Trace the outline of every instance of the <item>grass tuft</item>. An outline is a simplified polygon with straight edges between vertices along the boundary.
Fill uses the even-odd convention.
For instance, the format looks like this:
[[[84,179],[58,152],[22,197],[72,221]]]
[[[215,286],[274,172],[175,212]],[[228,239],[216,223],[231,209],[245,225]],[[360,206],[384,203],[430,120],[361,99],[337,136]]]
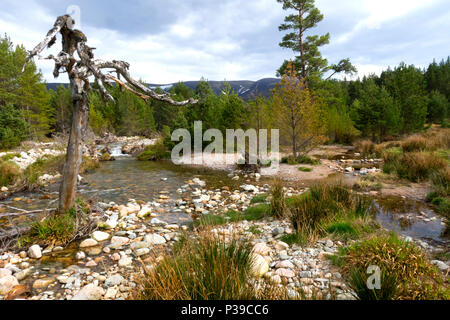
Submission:
[[[211,236],[205,236],[198,239],[188,239],[183,242],[172,255],[168,255],[160,262],[152,268],[146,268],[144,276],[140,284],[141,289],[137,294],[136,298],[142,300],[244,300],[257,299],[258,295],[255,288],[249,281],[252,263],[252,248],[248,242],[234,239],[228,242],[221,238],[215,238]]]

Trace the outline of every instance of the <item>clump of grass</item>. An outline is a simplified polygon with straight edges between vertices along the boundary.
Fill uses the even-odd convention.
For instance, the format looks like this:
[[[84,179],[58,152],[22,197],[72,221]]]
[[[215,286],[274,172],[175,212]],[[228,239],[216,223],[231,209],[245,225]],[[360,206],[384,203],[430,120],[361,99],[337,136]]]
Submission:
[[[265,203],[267,199],[268,195],[266,194],[259,194],[261,195],[254,196],[251,201],[250,203],[253,204],[261,203]]]
[[[170,158],[170,153],[167,149],[166,144],[165,146],[164,141],[160,141],[155,144],[150,146],[147,146],[144,151],[140,153],[137,157],[137,160],[142,161],[155,161]]]
[[[21,177],[22,173],[19,167],[15,163],[8,161],[0,161],[0,187],[3,186],[7,186],[12,185],[19,181]]]
[[[284,190],[283,185],[283,183],[281,179],[276,179],[273,184],[271,188],[271,196],[270,211],[271,215],[275,217],[280,218],[284,217],[286,208],[286,203]]]
[[[100,166],[99,160],[90,157],[84,156],[83,155],[83,160],[81,165],[79,173],[82,174],[87,173],[85,172],[90,172],[94,170],[99,168]]]
[[[380,278],[380,288],[378,289],[374,288],[370,289],[367,284],[367,281],[370,275],[358,269],[353,269],[350,273],[350,280],[349,285],[351,289],[355,292],[358,299],[366,301],[369,300],[382,300],[384,301],[393,299],[397,293],[398,280],[395,274],[390,274],[381,269]]]
[[[291,234],[287,234],[282,237],[281,240],[282,241],[290,245],[296,244],[302,246],[308,245],[309,241],[308,237],[301,233],[293,233]]]
[[[447,162],[433,153],[419,152],[414,152],[401,154],[386,152],[384,155],[384,161],[383,172],[390,174],[395,172],[399,177],[415,182],[423,181],[429,179],[434,172],[444,170],[447,166]]]
[[[135,298],[143,300],[252,300],[258,298],[258,294],[254,286],[248,281],[250,276],[252,264],[252,247],[248,242],[234,239],[228,242],[223,239],[210,236],[204,236],[198,239],[189,239],[179,246],[172,256],[166,256],[162,261],[152,268],[145,268],[145,274],[140,283],[141,288]]]
[[[305,167],[299,167],[298,170],[302,172],[312,172],[313,170],[313,169]]]
[[[358,150],[362,157],[367,158],[372,156],[375,152],[375,143],[369,140],[363,140],[355,143],[356,150]]]
[[[405,153],[401,159],[397,168],[397,173],[401,178],[405,178],[411,181],[416,182],[425,180],[429,178],[433,172],[438,171],[445,169],[447,165],[446,161],[440,158],[433,154],[427,153]]]
[[[428,261],[426,257],[419,248],[412,244],[399,239],[396,235],[391,233],[370,238],[346,248],[340,251],[336,260],[340,265],[345,276],[350,279],[353,285],[362,295],[360,298],[369,298],[371,293],[367,289],[362,288],[361,281],[368,278],[366,276],[369,266],[376,266],[382,271],[384,279],[386,292],[377,292],[377,296],[391,296],[395,299],[448,299],[449,292],[436,268]],[[359,276],[355,273],[358,272]]]
[[[302,238],[306,238],[310,241],[316,240],[317,238],[326,234],[330,224],[343,220],[350,221],[368,216],[371,201],[366,198],[353,194],[345,187],[340,184],[321,184],[312,187],[308,192],[299,197],[292,198],[289,208],[289,217],[293,226],[297,233],[301,234]]]
[[[436,149],[434,144],[428,139],[420,135],[415,135],[408,137],[402,144],[402,148],[404,152],[415,152],[432,151]]]
[[[371,191],[378,191],[382,189],[382,184],[379,182],[375,180],[377,179],[373,176],[364,176],[359,180],[354,183],[353,188],[354,190],[366,192]]]
[[[65,243],[73,238],[76,227],[76,214],[75,210],[70,210],[66,214],[52,216],[47,218],[42,221],[34,223],[31,228],[29,235],[29,237],[36,239],[40,242],[50,243],[54,240],[60,243]]]

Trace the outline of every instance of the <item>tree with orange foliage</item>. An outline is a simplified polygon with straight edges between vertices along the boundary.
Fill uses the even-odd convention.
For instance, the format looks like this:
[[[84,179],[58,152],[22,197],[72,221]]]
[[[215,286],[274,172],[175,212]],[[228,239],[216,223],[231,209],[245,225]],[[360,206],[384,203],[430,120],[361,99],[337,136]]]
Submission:
[[[305,84],[305,80],[298,80],[295,68],[291,61],[287,66],[287,71],[280,82],[273,90],[273,95],[274,107],[276,114],[276,118],[282,137],[287,137],[292,145],[292,153],[296,159],[300,152],[303,156],[315,147],[325,141],[326,128],[326,124],[321,104],[317,102],[317,99]]]

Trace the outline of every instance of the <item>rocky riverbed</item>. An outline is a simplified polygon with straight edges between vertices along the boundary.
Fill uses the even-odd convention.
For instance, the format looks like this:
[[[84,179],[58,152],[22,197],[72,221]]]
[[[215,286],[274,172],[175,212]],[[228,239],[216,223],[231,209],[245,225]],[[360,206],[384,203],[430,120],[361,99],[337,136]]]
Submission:
[[[177,196],[170,196],[164,191],[159,194],[158,198],[150,202],[131,200],[126,204],[120,205],[113,202],[97,204],[104,212],[97,215],[99,229],[93,232],[90,237],[64,248],[56,246],[42,247],[36,244],[22,251],[5,252],[0,255],[0,299],[13,299],[52,300],[56,299],[91,300],[129,299],[138,286],[139,268],[143,265],[149,266],[159,261],[164,253],[169,252],[171,248],[184,232],[191,232],[186,223],[169,223],[165,221],[169,214],[175,212],[191,217],[211,213],[221,213],[231,210],[243,211],[250,206],[251,199],[255,196],[269,192],[269,185],[258,186],[250,184],[242,185],[238,191],[225,186],[220,189],[209,190],[203,180],[194,177],[176,190]],[[260,221],[252,222],[244,221],[214,228],[210,232],[227,237],[237,236],[250,238],[254,247],[254,266],[252,271],[258,284],[269,283],[287,287],[290,298],[298,298],[300,289],[310,297],[326,299],[355,299],[338,270],[331,263],[327,256],[334,254],[339,248],[348,244],[328,239],[323,239],[306,248],[295,245],[291,246],[279,240],[282,236],[294,232],[288,220],[276,220],[271,217]],[[443,249],[408,237],[407,241],[415,241],[430,252]],[[450,269],[446,261],[432,261],[445,273]],[[306,190],[286,189],[288,196],[301,193]]]

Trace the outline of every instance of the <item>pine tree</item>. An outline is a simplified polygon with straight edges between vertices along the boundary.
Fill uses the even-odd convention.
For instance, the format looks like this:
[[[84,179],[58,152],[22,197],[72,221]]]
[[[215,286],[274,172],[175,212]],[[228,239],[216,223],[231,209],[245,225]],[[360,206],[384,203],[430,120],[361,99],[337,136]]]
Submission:
[[[49,97],[41,72],[37,70],[35,63],[29,63],[22,74],[22,68],[25,63],[27,52],[23,46],[18,46],[14,47],[10,39],[5,34],[4,38],[0,37],[0,106],[5,106],[10,103],[16,108],[21,110],[24,119],[28,124],[30,128],[29,133],[35,138],[39,137],[50,132],[50,127],[48,101]]]
[[[307,83],[312,80],[319,78],[327,71],[332,70],[333,72],[330,77],[337,73],[343,72],[350,73],[356,72],[356,68],[351,64],[349,59],[340,60],[339,64],[328,66],[328,60],[323,58],[319,49],[322,46],[330,43],[330,34],[320,35],[307,35],[324,17],[319,10],[315,6],[315,0],[277,0],[277,2],[282,3],[284,10],[293,10],[296,12],[285,17],[284,23],[279,26],[279,31],[292,31],[285,35],[279,45],[284,48],[290,49],[297,53],[294,63],[299,79],[306,79]],[[285,60],[277,73],[278,77],[284,75],[289,62]]]
[[[374,142],[382,142],[386,135],[397,133],[400,125],[400,109],[385,87],[378,86],[373,78],[363,81],[363,88],[361,91],[360,98],[354,101],[352,113],[353,118],[357,124],[358,129],[362,131],[365,136],[371,137]]]

